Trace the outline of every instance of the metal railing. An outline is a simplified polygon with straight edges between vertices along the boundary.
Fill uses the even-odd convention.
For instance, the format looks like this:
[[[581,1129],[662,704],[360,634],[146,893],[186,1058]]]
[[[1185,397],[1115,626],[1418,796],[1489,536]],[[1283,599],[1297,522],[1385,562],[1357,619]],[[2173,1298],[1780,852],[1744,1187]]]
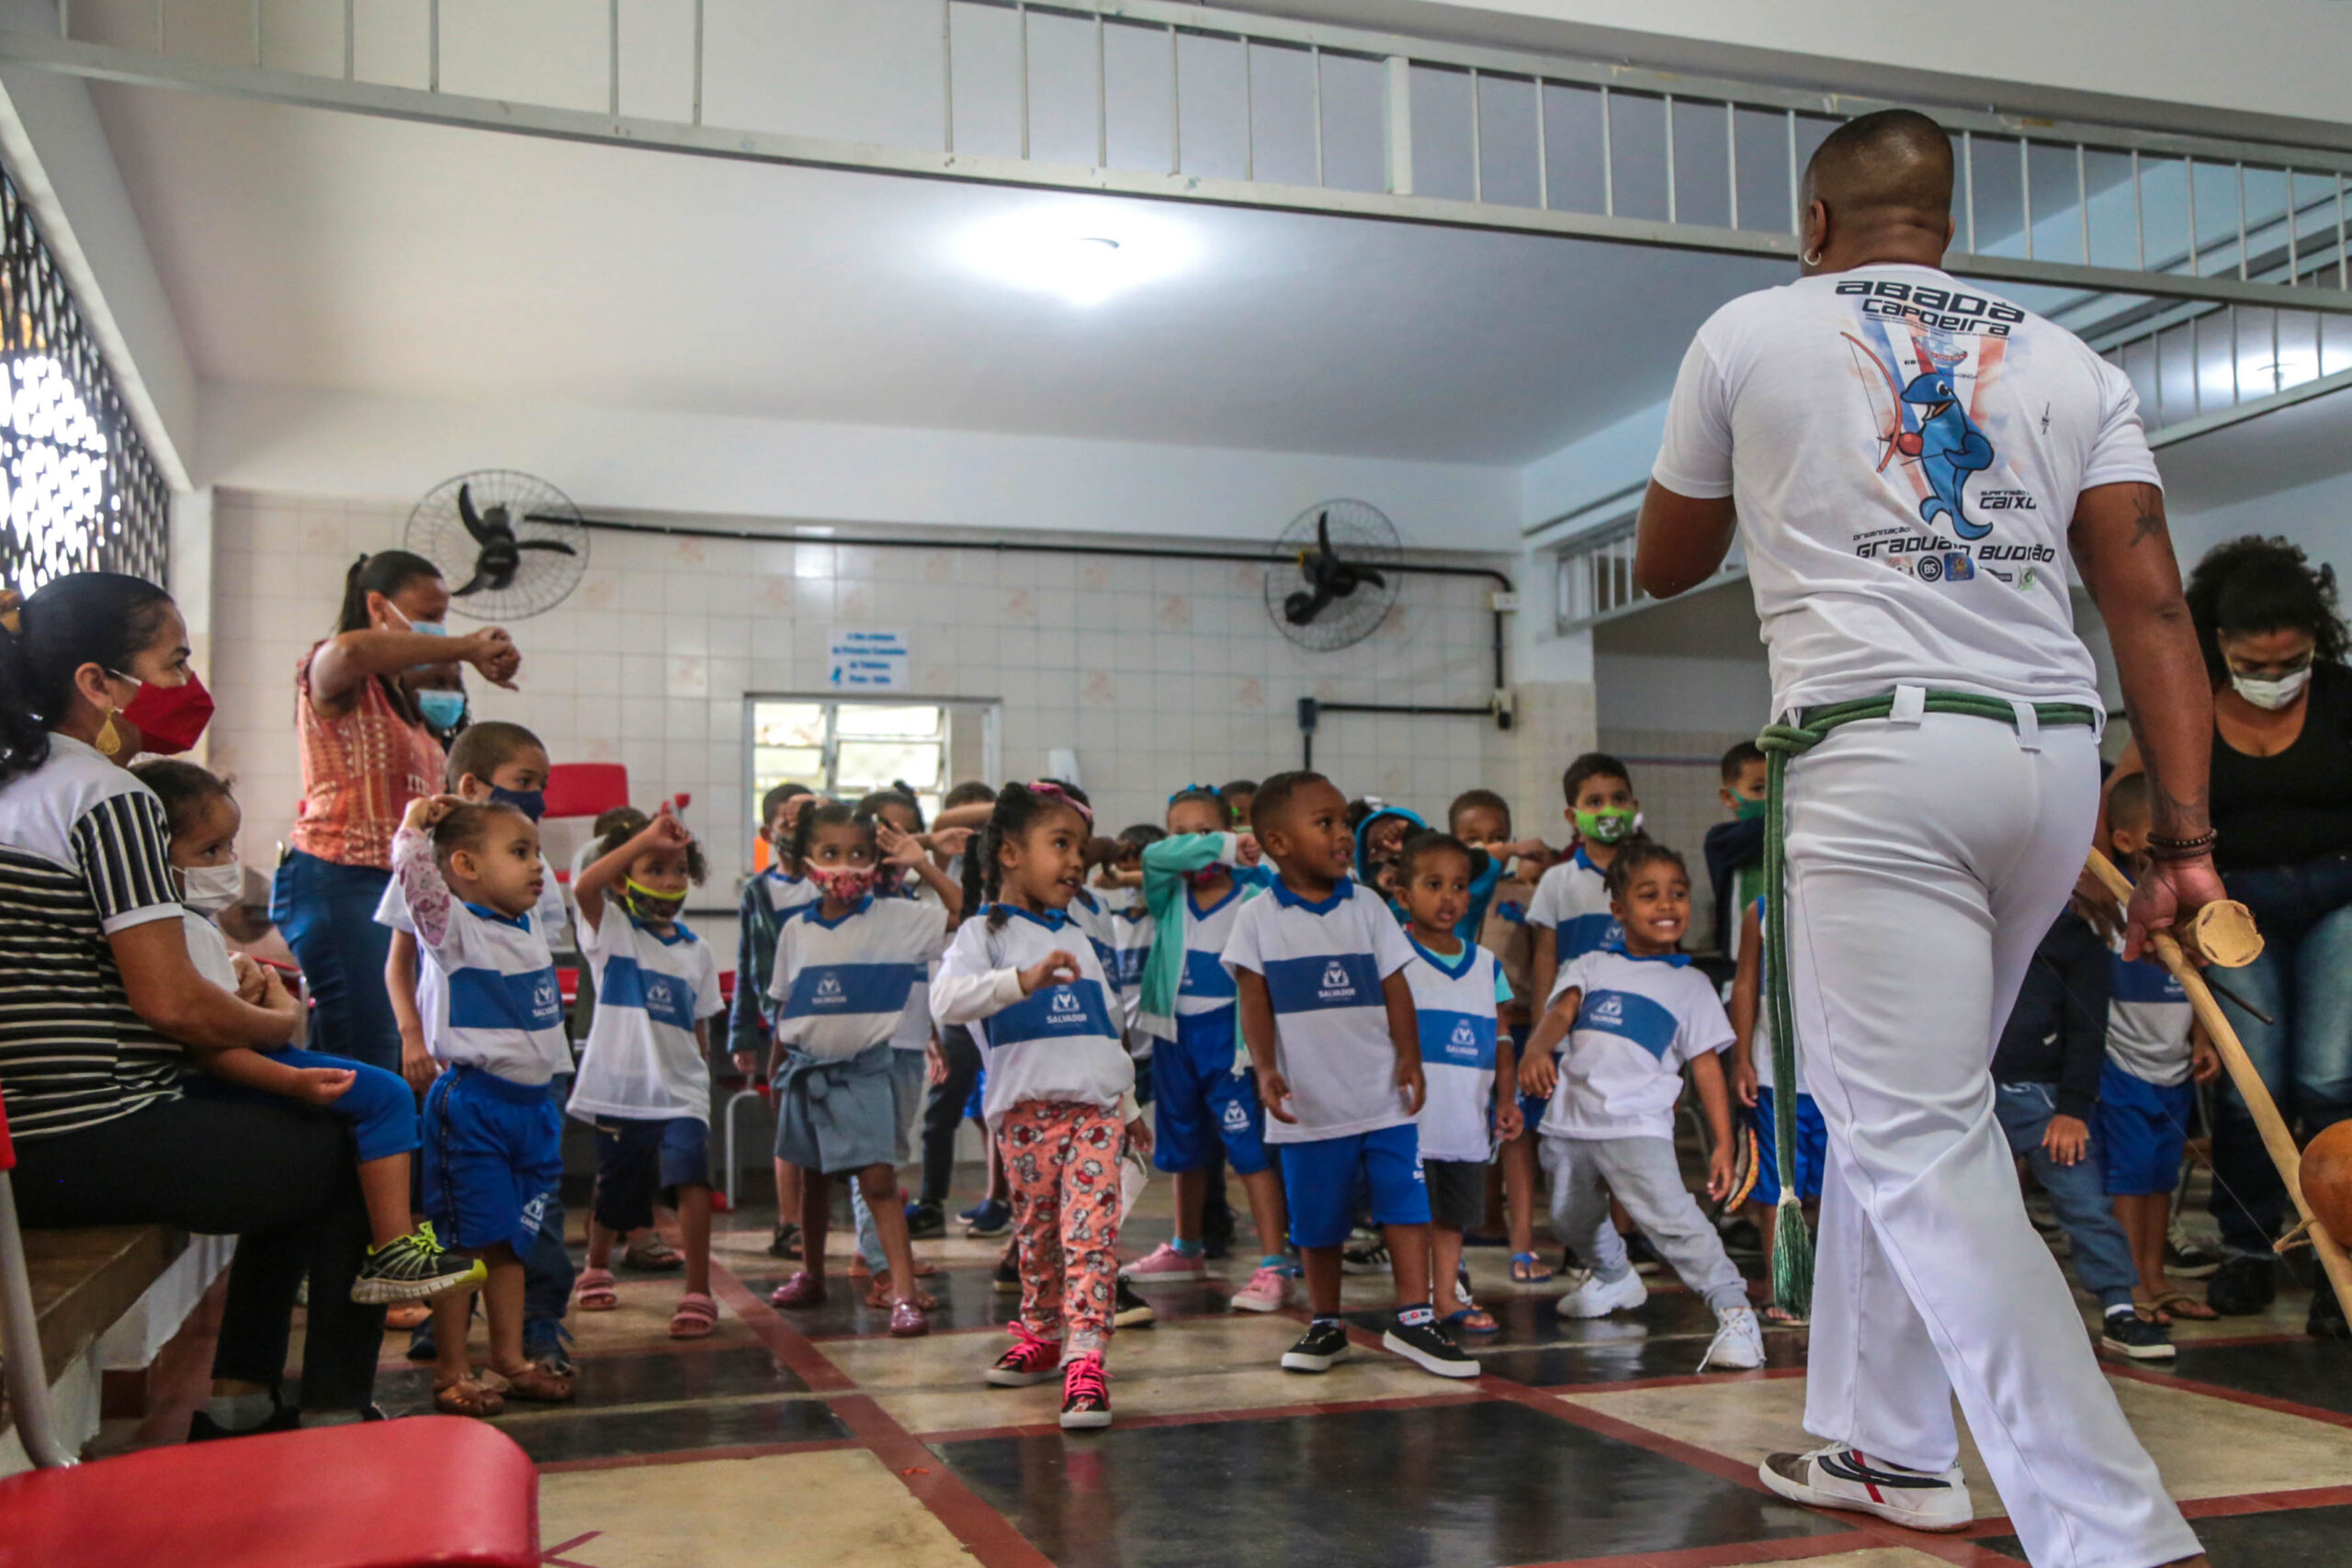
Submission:
[[[1554,549],[1555,630],[1565,633],[1611,620],[1656,604],[1634,581],[1635,519],[1631,514],[1572,536]],[[1699,589],[1745,577],[1745,552],[1736,541],[1724,561]]]
[[[625,20],[620,0],[580,7],[581,26],[602,36],[508,40],[499,61],[481,58],[492,0],[425,0],[417,37],[396,37],[385,9],[343,0],[339,39],[276,39],[260,0],[65,0],[58,39],[0,33],[0,58],[91,77],[171,85],[329,108],[732,158],[1507,230],[1739,254],[1794,257],[1803,164],[1829,129],[1878,101],[1458,44],[1153,0],[860,0],[858,23],[888,31],[893,46],[857,56],[862,102],[888,100],[900,110],[890,143],[842,109],[813,134],[763,130],[754,84],[783,76],[746,67],[748,0],[703,0]],[[1959,155],[1954,271],[1973,277],[2155,298],[2352,313],[2352,241],[2346,220],[2352,153],[1939,107]],[[467,22],[463,80],[495,83],[496,96],[453,94],[445,7]],[[684,78],[653,87],[654,62],[683,60]]]

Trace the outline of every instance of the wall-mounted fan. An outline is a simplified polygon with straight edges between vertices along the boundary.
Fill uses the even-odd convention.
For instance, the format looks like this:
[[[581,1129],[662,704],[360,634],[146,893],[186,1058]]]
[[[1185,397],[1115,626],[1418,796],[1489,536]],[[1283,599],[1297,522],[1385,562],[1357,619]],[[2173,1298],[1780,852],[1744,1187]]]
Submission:
[[[452,586],[452,608],[474,619],[504,621],[526,618],[556,606],[578,585],[586,567],[590,541],[578,509],[558,488],[527,473],[487,468],[453,478],[430,491],[413,511],[404,534],[406,547],[434,562]]]
[[[1382,512],[1361,500],[1333,500],[1305,510],[1285,527],[1275,545],[1282,560],[1266,570],[1265,598],[1270,617],[1286,637],[1304,648],[1319,651],[1336,650],[1361,641],[1379,626],[1395,603],[1402,556],[1396,528]]]

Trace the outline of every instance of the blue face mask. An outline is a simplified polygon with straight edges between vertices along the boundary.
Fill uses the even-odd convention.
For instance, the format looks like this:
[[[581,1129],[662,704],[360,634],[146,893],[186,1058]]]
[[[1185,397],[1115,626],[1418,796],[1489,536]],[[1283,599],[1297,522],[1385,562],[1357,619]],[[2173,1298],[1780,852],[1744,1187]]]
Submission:
[[[445,623],[436,621],[411,621],[409,629],[415,634],[435,637],[444,637],[447,636]]]
[[[467,696],[461,692],[428,690],[413,694],[421,716],[429,727],[445,732],[454,728],[464,719],[467,707]]]
[[[491,790],[492,802],[519,811],[536,823],[540,820],[545,809],[545,790],[521,791],[509,790],[493,784]]]

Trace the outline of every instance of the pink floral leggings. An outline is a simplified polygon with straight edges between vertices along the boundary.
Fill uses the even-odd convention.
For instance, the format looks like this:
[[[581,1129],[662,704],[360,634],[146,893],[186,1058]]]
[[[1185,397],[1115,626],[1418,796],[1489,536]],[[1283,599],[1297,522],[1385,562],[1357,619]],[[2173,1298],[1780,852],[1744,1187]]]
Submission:
[[[1119,1226],[1121,1190],[1119,1166],[1125,1134],[1115,1111],[1075,1102],[1035,1100],[1017,1103],[1002,1114],[998,1144],[1012,1192],[1022,1288],[1021,1322],[1033,1335],[1063,1342],[1065,1357],[1101,1352],[1111,1335],[1117,1263],[1114,1251]]]

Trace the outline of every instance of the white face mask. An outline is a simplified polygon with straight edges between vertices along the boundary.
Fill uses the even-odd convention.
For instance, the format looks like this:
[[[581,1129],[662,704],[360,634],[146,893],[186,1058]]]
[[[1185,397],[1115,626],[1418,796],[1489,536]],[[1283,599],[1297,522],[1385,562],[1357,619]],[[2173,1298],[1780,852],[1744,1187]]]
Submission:
[[[2232,671],[2232,685],[2245,700],[2264,710],[2276,711],[2291,705],[2301,694],[2311,679],[2312,668],[2307,666],[2274,679],[2256,678]]]
[[[217,912],[241,902],[243,888],[243,867],[237,860],[232,859],[221,865],[178,868],[183,888],[182,902],[190,908],[208,914]]]

